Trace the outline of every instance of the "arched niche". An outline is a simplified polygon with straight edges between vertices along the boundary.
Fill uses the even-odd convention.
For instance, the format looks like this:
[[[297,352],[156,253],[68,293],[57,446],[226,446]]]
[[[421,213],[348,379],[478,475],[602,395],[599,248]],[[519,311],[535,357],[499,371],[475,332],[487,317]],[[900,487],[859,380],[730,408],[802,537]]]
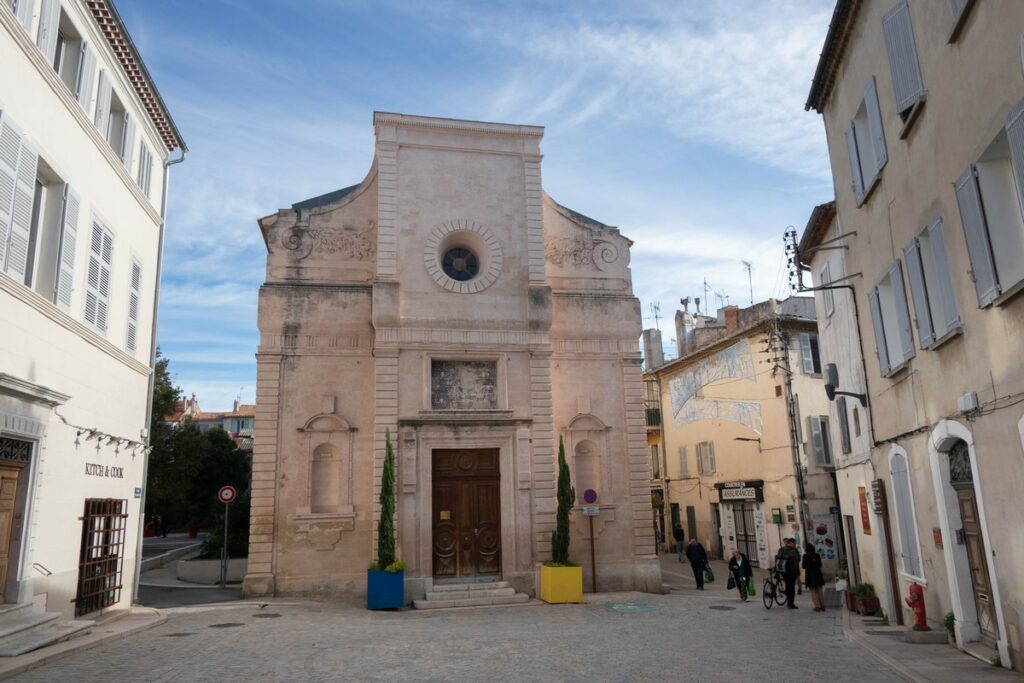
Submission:
[[[573,475],[576,493],[578,502],[582,502],[583,493],[589,488],[599,492],[603,490],[602,466],[600,449],[596,443],[589,439],[584,439],[574,444],[573,455]]]
[[[563,431],[567,456],[570,460],[570,470],[578,502],[582,501],[583,492],[589,488],[597,490],[600,500],[607,501],[611,499],[611,467],[609,452],[609,433],[611,428],[595,415],[588,413],[579,413],[570,420]]]
[[[333,516],[352,512],[353,486],[353,445],[355,429],[344,419],[334,413],[322,413],[313,416],[298,430],[302,436],[306,453],[305,484],[306,498],[297,508],[295,514],[303,516]]]

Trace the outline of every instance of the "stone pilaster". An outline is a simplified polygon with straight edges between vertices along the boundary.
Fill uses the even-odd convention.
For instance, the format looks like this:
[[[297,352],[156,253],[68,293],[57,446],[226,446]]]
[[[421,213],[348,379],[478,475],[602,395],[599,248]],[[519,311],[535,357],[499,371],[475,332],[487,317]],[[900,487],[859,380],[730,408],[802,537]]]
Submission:
[[[556,445],[554,439],[552,411],[552,380],[550,350],[532,352],[530,364],[530,385],[533,422],[532,466],[533,474],[533,503],[534,561],[550,560],[551,546],[551,534],[555,527],[557,464]]]
[[[397,226],[396,222],[397,204],[397,162],[398,146],[397,142],[378,141],[377,147],[378,203],[377,275],[378,279],[393,280],[397,278]]]
[[[545,247],[544,241],[543,206],[543,193],[541,181],[541,155],[524,155],[524,181],[528,253],[527,257],[529,278],[529,285],[546,285]]]
[[[634,542],[634,553],[637,557],[655,555],[655,544],[653,536],[651,494],[650,482],[652,475],[650,463],[647,454],[645,412],[644,414],[641,358],[623,358],[622,364],[624,399],[624,408],[626,424],[626,448],[628,464],[631,511]]]
[[[276,509],[276,487],[278,459],[279,402],[281,389],[282,356],[257,354],[257,385],[256,396],[257,406],[253,430],[254,444],[252,462],[251,508],[248,568],[243,585],[243,593],[247,596],[264,596],[273,595],[275,591],[274,568],[274,544]]]

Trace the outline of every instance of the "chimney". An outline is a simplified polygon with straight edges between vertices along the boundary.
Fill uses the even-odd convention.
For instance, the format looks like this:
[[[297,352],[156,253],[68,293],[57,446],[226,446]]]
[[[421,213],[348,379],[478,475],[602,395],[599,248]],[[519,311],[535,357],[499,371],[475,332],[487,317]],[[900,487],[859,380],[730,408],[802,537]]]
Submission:
[[[725,326],[727,332],[732,332],[737,330],[739,326],[739,308],[736,306],[729,306],[723,309]]]
[[[643,339],[644,357],[646,362],[647,370],[652,370],[664,364],[664,357],[661,331],[655,328],[643,330],[642,335]]]
[[[237,412],[239,408],[239,401],[234,399],[233,404],[233,412]]]

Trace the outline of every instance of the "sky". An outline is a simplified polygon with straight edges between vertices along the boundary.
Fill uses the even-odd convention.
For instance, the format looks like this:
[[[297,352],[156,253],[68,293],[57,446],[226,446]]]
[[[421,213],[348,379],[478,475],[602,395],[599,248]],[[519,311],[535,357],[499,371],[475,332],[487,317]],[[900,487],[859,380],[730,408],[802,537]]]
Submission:
[[[631,269],[646,328],[657,325],[651,306],[658,303],[666,347],[674,349],[673,316],[681,297],[704,297],[706,279],[712,310],[725,303],[749,305],[750,287],[743,261],[750,261],[754,301],[788,295],[782,235],[788,225],[802,230],[813,207],[834,197],[821,117],[803,108],[831,14],[832,0],[697,0],[609,2],[598,0],[457,2],[448,0],[206,0],[119,0],[119,10],[190,150],[186,163],[172,167],[158,341],[177,384],[206,410],[227,410],[235,399],[254,403],[257,300],[267,255],[256,220],[295,202],[359,182],[371,166],[374,143],[372,117],[374,110],[545,126],[542,175],[545,191],[560,203],[619,229],[633,241]]]

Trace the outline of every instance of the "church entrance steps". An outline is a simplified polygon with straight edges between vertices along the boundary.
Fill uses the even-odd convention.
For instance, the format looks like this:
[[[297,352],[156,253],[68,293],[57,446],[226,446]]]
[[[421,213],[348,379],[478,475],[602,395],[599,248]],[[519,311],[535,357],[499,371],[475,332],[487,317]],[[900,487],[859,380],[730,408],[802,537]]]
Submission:
[[[506,581],[496,582],[440,585],[434,587],[432,591],[427,592],[425,600],[413,600],[414,609],[434,609],[445,608],[511,605],[529,602],[529,596],[515,591]]]
[[[6,605],[0,612],[0,657],[13,657],[76,636],[90,628],[95,623],[89,620],[59,621],[60,613],[44,613],[32,612],[30,602],[18,605]]]

